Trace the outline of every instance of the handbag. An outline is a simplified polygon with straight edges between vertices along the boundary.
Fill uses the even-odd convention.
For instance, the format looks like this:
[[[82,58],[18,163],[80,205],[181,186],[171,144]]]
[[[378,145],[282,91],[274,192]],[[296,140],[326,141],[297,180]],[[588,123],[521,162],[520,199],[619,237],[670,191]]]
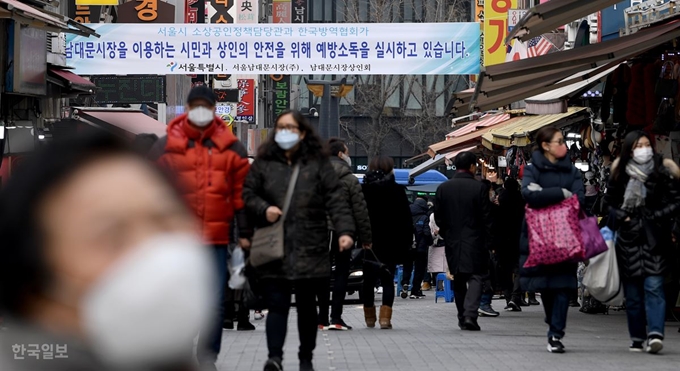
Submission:
[[[581,218],[579,222],[583,242],[585,250],[585,259],[590,259],[607,251],[608,249],[607,245],[600,231],[598,224],[597,217],[589,217],[581,210]]]
[[[606,252],[591,259],[585,271],[583,279],[583,284],[587,289],[591,296],[604,304],[616,306],[622,305],[624,301],[624,292],[620,277],[615,247],[615,234],[607,227],[601,229],[601,234],[606,242],[607,248]]]
[[[266,227],[256,229],[252,241],[249,262],[251,266],[258,267],[271,262],[283,259],[284,255],[284,239],[285,235],[284,224],[291,202],[295,187],[299,174],[299,164],[296,164],[288,186],[281,217],[276,223]]]
[[[581,233],[581,229],[579,221],[580,207],[578,197],[575,195],[557,204],[545,208],[535,209],[526,206],[526,219],[529,243],[529,256],[523,267],[528,268],[544,265],[551,265],[566,262],[581,261],[585,259],[585,249]]]

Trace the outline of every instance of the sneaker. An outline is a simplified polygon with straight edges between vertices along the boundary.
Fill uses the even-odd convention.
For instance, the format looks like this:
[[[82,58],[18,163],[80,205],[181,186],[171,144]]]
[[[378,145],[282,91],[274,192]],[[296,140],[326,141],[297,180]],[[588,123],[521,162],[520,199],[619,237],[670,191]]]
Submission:
[[[646,349],[647,353],[654,354],[658,354],[663,348],[663,340],[658,338],[653,338],[648,340],[648,344]]]
[[[553,337],[549,338],[548,343],[547,350],[551,353],[564,353],[565,349],[560,339],[556,337]]]
[[[629,346],[629,351],[632,352],[643,352],[644,350],[643,342],[639,341],[634,341],[630,347]]]
[[[239,321],[237,327],[237,331],[253,331],[257,328],[255,326],[248,321]]]
[[[318,326],[318,330],[320,331],[324,331],[329,329],[330,328],[330,324],[328,323],[320,323]]]
[[[225,319],[223,322],[223,326],[222,324],[223,329],[228,330],[233,330],[234,328],[234,321],[232,320]]]
[[[299,370],[302,371],[314,371],[313,364],[311,360],[300,360],[300,365]]]
[[[260,320],[264,319],[265,315],[261,312],[263,311],[254,311],[254,319],[256,320]]]
[[[520,312],[522,311],[521,307],[514,302],[512,301],[510,301],[504,309],[505,311],[512,312]]]
[[[491,306],[492,305],[486,305],[481,307],[477,310],[480,316],[493,317],[497,317],[501,314],[500,313],[494,310]]]
[[[423,299],[427,296],[423,294],[422,291],[418,292],[413,292],[413,290],[410,296],[410,299]]]
[[[383,294],[383,287],[381,286],[377,288],[376,293],[377,294],[381,294],[379,295]]]
[[[275,357],[274,358],[270,358],[265,364],[264,369],[264,371],[283,371],[282,361],[281,358]]]
[[[409,296],[408,291],[408,285],[403,285],[402,288],[400,295],[402,299],[406,299]]]
[[[337,331],[347,331],[352,330],[352,327],[346,324],[342,319],[337,319],[339,320],[331,320],[330,326],[327,327],[328,330]]]
[[[425,291],[430,291],[432,288],[431,284],[427,282],[423,282],[422,286],[422,290]]]

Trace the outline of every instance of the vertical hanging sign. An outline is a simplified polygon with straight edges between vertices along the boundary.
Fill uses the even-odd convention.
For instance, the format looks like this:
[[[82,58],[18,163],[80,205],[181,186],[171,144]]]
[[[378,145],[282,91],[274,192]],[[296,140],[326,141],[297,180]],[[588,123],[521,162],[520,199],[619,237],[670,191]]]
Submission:
[[[255,79],[238,79],[238,86],[240,99],[237,108],[236,119],[242,121],[247,121],[253,123],[255,122]]]
[[[273,0],[273,23],[291,23],[292,19],[292,5],[291,0]]]
[[[251,0],[237,0],[237,23],[243,23],[248,24],[259,23],[259,1],[257,0],[249,1]]]
[[[190,24],[205,24],[206,19],[205,15],[206,11],[206,5],[204,0],[185,0],[186,7],[185,16],[185,23]],[[207,79],[205,75],[199,75],[193,74],[188,76],[192,78],[192,87],[198,85],[204,85]]]
[[[517,0],[485,0],[484,5],[484,20],[483,24],[484,36],[484,66],[489,66],[502,63],[506,60],[507,49],[505,42],[508,32],[508,10],[517,8]]]
[[[308,9],[308,0],[293,0],[292,19],[292,23],[307,23]]]
[[[272,113],[273,111],[273,123],[275,123],[277,118],[280,113],[289,109],[290,105],[289,99],[290,99],[290,75],[270,75],[273,85],[273,97],[274,99]]]

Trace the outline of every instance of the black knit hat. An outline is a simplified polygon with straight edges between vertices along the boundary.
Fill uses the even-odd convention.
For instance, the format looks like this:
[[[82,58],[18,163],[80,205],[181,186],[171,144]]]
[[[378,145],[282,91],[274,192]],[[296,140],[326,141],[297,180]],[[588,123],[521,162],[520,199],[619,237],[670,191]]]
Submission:
[[[200,85],[192,88],[188,96],[187,101],[188,104],[195,100],[200,99],[207,101],[211,106],[215,106],[216,102],[216,96],[214,92],[208,87],[204,85]]]

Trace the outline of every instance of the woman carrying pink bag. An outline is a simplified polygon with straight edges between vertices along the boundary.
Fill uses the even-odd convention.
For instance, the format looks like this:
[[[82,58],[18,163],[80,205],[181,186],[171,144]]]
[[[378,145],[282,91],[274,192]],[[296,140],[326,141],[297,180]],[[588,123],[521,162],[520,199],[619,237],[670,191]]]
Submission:
[[[551,127],[545,127],[536,134],[537,148],[532,156],[532,164],[525,167],[522,182],[522,193],[529,209],[545,209],[562,203],[576,195],[575,199],[566,202],[577,212],[585,198],[581,172],[573,166],[567,155],[568,151],[561,130]],[[549,326],[547,350],[552,353],[564,353],[565,349],[562,342],[565,332],[570,296],[577,287],[577,263],[563,263],[525,267],[530,254],[528,229],[526,219],[523,224],[520,242],[520,282],[523,290],[541,292],[546,318],[546,322]],[[547,241],[557,241],[561,245],[568,241],[565,246],[571,246],[573,241],[581,241],[580,228],[569,229],[570,225],[564,225],[565,220],[542,220],[543,223],[549,223],[555,227],[551,233],[562,233],[557,236],[545,236]],[[565,216],[574,215],[573,210],[565,212]]]

